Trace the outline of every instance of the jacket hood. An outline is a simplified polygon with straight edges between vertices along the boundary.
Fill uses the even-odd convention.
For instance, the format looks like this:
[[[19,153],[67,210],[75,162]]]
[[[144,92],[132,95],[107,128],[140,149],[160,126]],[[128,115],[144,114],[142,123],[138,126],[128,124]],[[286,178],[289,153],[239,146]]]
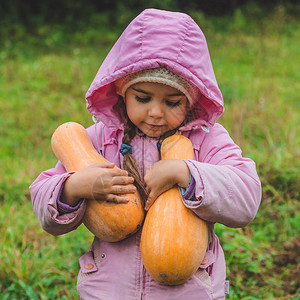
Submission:
[[[213,126],[223,112],[223,98],[216,81],[205,37],[201,30],[192,18],[183,13],[166,11],[154,9],[146,9],[134,19],[127,27],[112,48],[103,62],[86,95],[87,107],[88,111],[110,128],[116,130],[123,126],[122,117],[123,115],[114,83],[114,81],[128,74],[145,69],[163,66],[194,84],[200,90],[201,94],[195,101],[192,111],[192,120],[180,130],[187,130],[194,126]]]

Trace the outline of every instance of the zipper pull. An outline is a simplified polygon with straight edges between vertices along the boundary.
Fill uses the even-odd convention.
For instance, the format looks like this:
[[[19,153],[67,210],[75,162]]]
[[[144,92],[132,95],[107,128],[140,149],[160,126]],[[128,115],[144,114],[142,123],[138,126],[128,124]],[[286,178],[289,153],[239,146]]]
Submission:
[[[209,133],[210,132],[209,128],[205,125],[202,125],[201,128],[204,132]]]

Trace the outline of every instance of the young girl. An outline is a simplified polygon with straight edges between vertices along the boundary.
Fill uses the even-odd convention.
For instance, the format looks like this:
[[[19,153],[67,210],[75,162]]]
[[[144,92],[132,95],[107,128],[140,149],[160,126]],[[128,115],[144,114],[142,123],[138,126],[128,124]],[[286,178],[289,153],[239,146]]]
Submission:
[[[86,94],[87,108],[98,122],[87,129],[96,149],[111,163],[99,163],[75,173],[68,173],[59,161],[55,168],[42,173],[30,187],[34,211],[43,229],[53,235],[60,235],[74,230],[81,224],[87,202],[92,198],[120,203],[128,201],[122,194],[135,192],[126,184],[134,182],[146,201],[146,211],[159,195],[174,185],[181,187],[182,202],[200,218],[208,222],[211,236],[205,258],[199,269],[186,283],[176,286],[162,286],[153,280],[143,266],[139,247],[141,230],[127,239],[114,243],[105,242],[95,237],[90,250],[79,259],[80,267],[77,286],[81,299],[129,299],[176,299],[180,300],[207,299],[224,299],[228,289],[223,251],[214,232],[214,223],[218,222],[230,227],[244,227],[254,218],[260,203],[261,189],[254,162],[241,156],[241,150],[232,140],[225,129],[216,122],[223,112],[223,101],[213,71],[204,35],[196,23],[187,14],[147,9],[133,20],[110,51]],[[190,139],[194,148],[194,160],[160,160],[159,145],[164,138],[178,130]],[[113,170],[114,164],[124,170]]]

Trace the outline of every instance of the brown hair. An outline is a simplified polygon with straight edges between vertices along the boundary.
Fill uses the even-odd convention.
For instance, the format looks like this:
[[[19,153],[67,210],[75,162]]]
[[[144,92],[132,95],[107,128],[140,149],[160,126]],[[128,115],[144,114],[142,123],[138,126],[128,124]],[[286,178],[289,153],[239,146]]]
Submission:
[[[132,154],[128,151],[128,152],[124,154],[123,163],[123,169],[124,169],[128,172],[129,176],[133,177],[135,181],[134,180],[134,185],[136,186],[141,198],[143,202],[144,205],[148,197],[148,193],[147,193],[142,179],[141,178],[140,172],[136,161]],[[124,101],[122,99],[122,104],[124,116],[124,135],[122,139],[122,143],[128,145],[130,145],[132,140],[136,136],[137,132],[137,128],[136,127],[131,121],[127,115],[126,108]]]

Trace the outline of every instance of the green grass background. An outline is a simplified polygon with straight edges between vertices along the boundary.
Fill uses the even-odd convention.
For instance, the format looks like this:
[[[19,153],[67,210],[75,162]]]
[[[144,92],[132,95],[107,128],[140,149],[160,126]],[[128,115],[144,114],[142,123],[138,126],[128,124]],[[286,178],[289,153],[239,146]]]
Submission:
[[[88,127],[93,122],[85,107],[85,94],[105,56],[125,26],[134,16],[128,12],[122,15],[117,26],[108,26],[107,16],[99,14],[92,15],[87,23],[80,19],[73,31],[70,25],[49,25],[41,23],[32,31],[17,22],[2,24],[0,31],[1,36],[0,43],[0,167],[0,299],[78,299],[76,288],[76,276],[79,268],[78,259],[89,247],[93,236],[82,226],[68,235],[53,237],[43,231],[32,211],[28,187],[40,172],[55,165],[56,159],[51,151],[50,138],[56,127],[67,121],[76,121]],[[300,19],[287,11],[284,6],[277,6],[271,11],[263,11],[254,5],[237,11],[232,15],[218,18],[206,16],[200,12],[191,11],[191,16],[199,23],[206,36],[216,76],[225,99],[225,112],[220,121],[243,150],[244,155],[254,159],[263,185],[263,200],[256,219],[246,228],[232,229],[217,225],[216,230],[225,252],[230,283],[230,293],[227,299],[300,299],[299,238],[299,159],[300,61],[299,57],[300,41]]]

